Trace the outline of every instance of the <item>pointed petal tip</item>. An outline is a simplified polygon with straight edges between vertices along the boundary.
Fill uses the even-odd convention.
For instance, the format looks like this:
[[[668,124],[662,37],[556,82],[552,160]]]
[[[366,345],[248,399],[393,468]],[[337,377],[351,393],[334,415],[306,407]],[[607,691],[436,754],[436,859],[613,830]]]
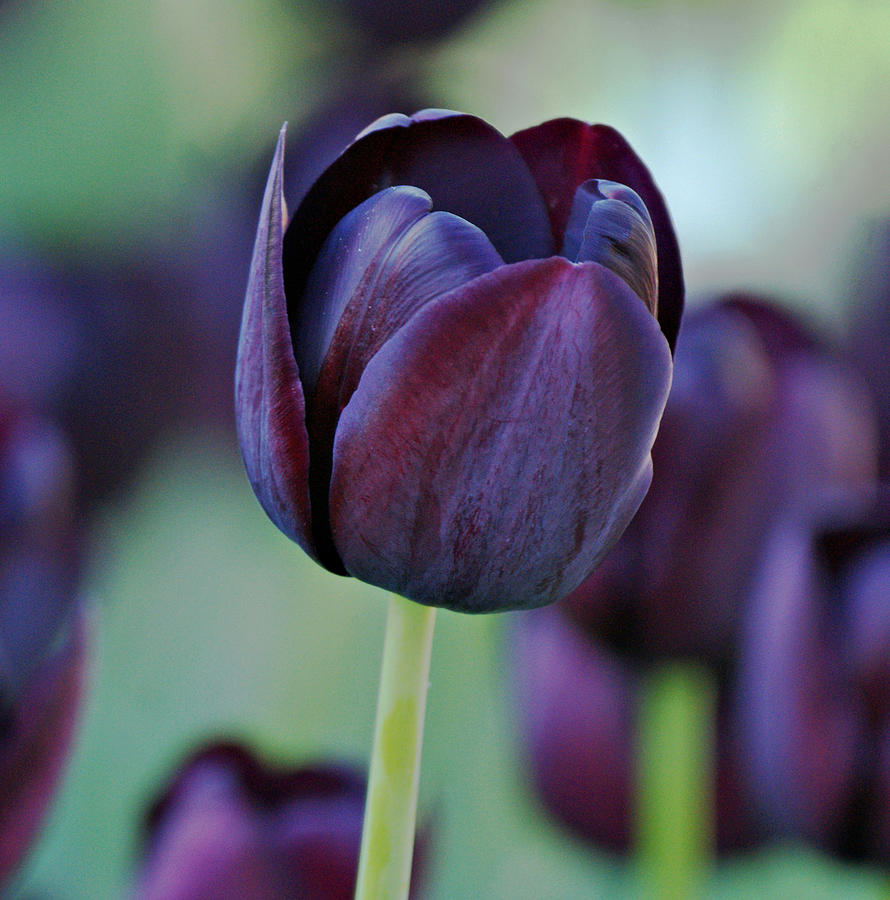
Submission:
[[[576,190],[571,212],[567,223],[562,254],[576,262],[591,261],[600,263],[618,274],[644,302],[654,316],[658,316],[658,286],[656,237],[651,218],[644,202],[634,190],[618,182],[600,179],[590,179],[581,184]]]
[[[283,279],[282,249],[286,212],[283,194],[283,168],[286,124],[279,133],[263,198],[247,286],[236,362],[235,383],[235,412],[237,432],[242,456],[251,486],[265,511],[282,532],[298,543],[312,556],[317,556],[311,533],[311,519],[308,494],[308,441],[305,428],[305,407],[302,387],[293,351]]]

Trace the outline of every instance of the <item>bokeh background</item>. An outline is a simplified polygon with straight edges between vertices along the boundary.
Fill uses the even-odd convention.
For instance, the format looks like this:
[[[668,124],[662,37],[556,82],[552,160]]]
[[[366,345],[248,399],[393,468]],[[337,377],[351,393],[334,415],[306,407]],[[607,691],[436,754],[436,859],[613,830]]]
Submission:
[[[281,122],[289,121],[287,197],[291,205],[354,133],[382,113],[434,106],[474,111],[505,133],[563,114],[618,127],[646,162],[668,201],[683,253],[690,308],[711,293],[740,288],[770,294],[828,333],[842,334],[848,322],[858,257],[872,223],[890,215],[890,6],[883,0],[685,0],[506,0],[454,5],[253,0],[18,2],[0,4],[0,355],[6,391],[45,411],[68,433],[77,467],[86,557],[81,592],[93,606],[93,650],[86,701],[68,772],[39,843],[10,889],[12,898],[97,898],[118,896],[131,882],[145,811],[171,770],[195,747],[218,736],[238,737],[280,763],[334,759],[364,763],[370,744],[386,602],[383,592],[321,571],[271,525],[249,491],[234,437],[231,391],[240,307],[266,169]],[[549,819],[530,788],[519,743],[505,649],[516,614],[474,619],[442,611],[436,628],[420,807],[433,832],[425,889],[435,899],[631,896],[637,884],[634,863],[572,839]],[[877,897],[886,889],[886,874],[876,866],[845,863],[791,840],[723,860],[708,871],[707,897]],[[453,7],[454,22],[429,21]]]

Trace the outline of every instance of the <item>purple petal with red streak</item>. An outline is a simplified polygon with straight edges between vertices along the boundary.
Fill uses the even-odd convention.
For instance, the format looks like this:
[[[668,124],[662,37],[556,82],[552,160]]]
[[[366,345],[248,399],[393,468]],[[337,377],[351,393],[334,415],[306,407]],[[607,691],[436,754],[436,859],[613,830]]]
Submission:
[[[650,450],[671,381],[669,348],[645,305],[619,277],[595,263],[577,265],[556,257],[502,267],[426,305],[372,357],[337,427],[330,505],[334,541],[349,573],[420,602],[471,612],[533,607],[557,600],[578,585],[615,541],[641,502],[651,476]]]

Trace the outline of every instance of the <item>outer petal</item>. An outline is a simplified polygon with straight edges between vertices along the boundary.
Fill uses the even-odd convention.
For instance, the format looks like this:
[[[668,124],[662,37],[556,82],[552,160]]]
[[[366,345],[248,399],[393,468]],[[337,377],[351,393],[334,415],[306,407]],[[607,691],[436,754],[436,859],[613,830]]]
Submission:
[[[282,268],[282,235],[285,215],[282,185],[285,128],[279,137],[264,196],[247,287],[238,351],[235,381],[235,412],[240,447],[250,482],[259,501],[273,522],[317,560],[325,562],[312,540],[308,480],[309,451],[305,420],[305,403],[293,350],[287,315]]]
[[[331,229],[351,210],[379,190],[394,185],[412,185],[429,193],[436,209],[455,213],[483,230],[506,262],[549,255],[555,250],[546,208],[530,171],[512,143],[491,126],[474,116],[427,110],[412,118],[395,115],[385,117],[365,130],[321,176],[295,211],[283,243],[287,294],[293,307],[298,302],[315,259]]]
[[[372,358],[340,420],[336,436],[330,506],[334,541],[349,573],[423,603],[472,612],[539,606],[560,598],[579,584],[618,537],[641,499],[648,475],[649,453],[669,389],[671,366],[668,348],[644,303],[616,276],[597,264],[574,265],[559,257],[502,267],[425,306]]]
[[[575,189],[590,178],[608,179],[630,187],[643,198],[655,228],[658,258],[658,319],[671,347],[675,344],[683,307],[684,287],[678,244],[666,205],[648,170],[627,142],[616,130],[604,125],[592,125],[569,118],[561,118],[515,133],[511,138],[531,170],[550,212],[551,222],[556,241],[560,244],[572,206]]]

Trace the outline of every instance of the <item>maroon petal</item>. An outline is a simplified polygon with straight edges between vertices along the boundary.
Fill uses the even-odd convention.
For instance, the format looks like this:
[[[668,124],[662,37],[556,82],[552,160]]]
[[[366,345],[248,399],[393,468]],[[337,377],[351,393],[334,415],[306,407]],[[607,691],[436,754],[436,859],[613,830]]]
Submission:
[[[595,263],[574,264],[558,257],[502,267],[423,307],[371,360],[337,427],[330,503],[334,541],[349,573],[423,603],[474,612],[538,606],[559,599],[580,583],[618,537],[643,497],[650,475],[649,454],[669,387],[671,366],[668,348],[647,308],[619,277]]]
[[[263,508],[275,524],[315,559],[323,561],[312,539],[308,484],[309,449],[305,421],[305,402],[292,346],[284,291],[282,267],[282,233],[286,214],[282,191],[282,174],[285,129],[281,130],[263,200],[246,295],[237,357],[235,403],[237,429],[242,455],[251,485]]]
[[[546,208],[525,162],[510,141],[485,122],[473,116],[436,110],[424,111],[413,117],[390,115],[369,127],[321,176],[297,208],[285,235],[284,256],[287,295],[294,311],[299,303],[310,269],[328,234],[349,211],[383,188],[398,185],[416,186],[431,195],[435,209],[451,212],[484,230],[501,256],[508,262],[551,255],[554,245]]]
[[[643,300],[657,319],[658,286],[657,281],[657,256],[653,226],[648,212],[640,197],[626,186],[605,180],[591,179],[580,186],[576,191],[560,254],[575,262],[591,261],[600,263],[620,275]]]
[[[293,341],[302,383],[307,394],[312,395],[335,333],[338,329],[345,309],[352,299],[359,294],[366,302],[374,300],[373,290],[379,269],[384,265],[393,246],[413,224],[429,213],[432,205],[429,196],[416,188],[402,187],[382,191],[365,201],[341,220],[333,230],[320,251],[308,281],[298,316],[292,324]]]
[[[573,119],[561,118],[516,133],[511,138],[528,165],[549,210],[552,228],[557,244],[561,244],[577,187],[591,178],[606,179],[628,186],[641,196],[649,212],[655,229],[658,259],[658,319],[671,347],[675,344],[683,307],[684,287],[678,244],[666,205],[648,170],[627,142],[616,130],[604,125],[592,125]]]

